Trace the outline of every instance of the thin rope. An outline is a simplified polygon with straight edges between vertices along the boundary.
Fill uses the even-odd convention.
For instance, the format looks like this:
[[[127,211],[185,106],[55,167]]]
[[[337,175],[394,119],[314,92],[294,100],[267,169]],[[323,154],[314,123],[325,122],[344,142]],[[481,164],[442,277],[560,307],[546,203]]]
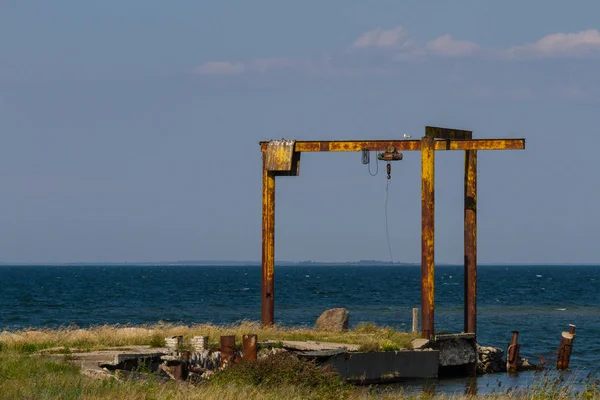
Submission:
[[[394,261],[391,247],[389,231],[388,222],[388,203],[389,191],[390,179],[386,179],[386,187],[385,192],[386,190],[385,203],[385,225],[386,233],[388,248],[390,259],[392,264],[394,264]]]
[[[368,171],[371,176],[376,176],[378,173],[378,161],[377,157],[375,158],[376,162],[376,170],[374,174],[371,171],[371,164],[369,159],[368,167]],[[377,153],[376,154],[377,156]]]

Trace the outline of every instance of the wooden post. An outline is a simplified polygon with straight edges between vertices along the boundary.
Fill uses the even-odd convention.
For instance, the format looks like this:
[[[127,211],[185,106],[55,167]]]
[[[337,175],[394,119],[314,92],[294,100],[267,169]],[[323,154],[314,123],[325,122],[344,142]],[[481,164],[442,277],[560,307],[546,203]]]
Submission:
[[[431,137],[422,137],[421,142],[422,170],[422,272],[421,283],[422,337],[429,340],[434,334],[434,206],[435,202],[434,195],[435,169],[435,139]]]
[[[476,305],[477,285],[477,220],[476,216],[477,198],[477,150],[465,150],[464,202],[464,332],[469,333],[476,333],[477,309]]]
[[[419,321],[418,323],[419,315],[419,308],[413,308],[412,311],[412,333],[414,334],[418,333]]]
[[[575,336],[575,325],[569,324],[569,332],[562,332],[560,346],[558,352],[557,369],[561,370],[565,370],[569,368],[570,359],[572,348],[573,343]]]
[[[269,326],[274,324],[274,253],[275,204],[275,173],[266,169],[264,155],[263,156],[263,180],[262,203],[262,304],[262,326]]]

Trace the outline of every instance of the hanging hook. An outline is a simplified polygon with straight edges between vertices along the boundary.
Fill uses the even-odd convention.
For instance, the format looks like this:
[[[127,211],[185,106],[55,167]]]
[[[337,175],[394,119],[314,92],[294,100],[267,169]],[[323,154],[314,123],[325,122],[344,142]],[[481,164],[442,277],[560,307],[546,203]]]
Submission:
[[[386,167],[387,171],[387,178],[388,180],[391,179],[391,164],[389,163],[388,162]]]

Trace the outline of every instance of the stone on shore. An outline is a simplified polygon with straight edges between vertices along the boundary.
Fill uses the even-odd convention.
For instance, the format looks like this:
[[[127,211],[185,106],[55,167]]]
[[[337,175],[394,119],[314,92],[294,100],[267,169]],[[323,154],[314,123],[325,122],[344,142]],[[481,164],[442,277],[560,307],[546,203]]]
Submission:
[[[503,360],[504,351],[500,348],[481,346],[477,345],[478,361],[477,369],[479,374],[487,374],[501,372],[506,372],[506,363],[504,359]]]
[[[321,316],[317,319],[316,324],[317,329],[324,331],[344,331],[348,330],[349,314],[348,310],[344,308],[336,308],[334,309],[327,310],[321,314]]]

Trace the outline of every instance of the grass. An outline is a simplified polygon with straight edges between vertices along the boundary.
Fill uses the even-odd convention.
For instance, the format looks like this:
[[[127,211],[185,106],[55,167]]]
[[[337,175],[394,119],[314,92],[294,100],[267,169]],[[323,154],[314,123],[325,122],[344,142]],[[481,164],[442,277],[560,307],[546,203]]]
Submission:
[[[220,335],[236,335],[236,343],[241,343],[243,334],[257,334],[260,341],[269,340],[280,341],[284,340],[299,341],[324,341],[351,344],[358,344],[363,351],[385,350],[389,351],[410,348],[410,342],[418,336],[398,331],[388,327],[378,327],[372,324],[361,324],[346,332],[325,332],[306,327],[286,327],[278,326],[263,329],[259,323],[244,321],[238,324],[226,325],[199,324],[190,326],[182,326],[160,323],[151,325],[139,326],[104,325],[81,329],[77,327],[68,327],[60,329],[30,329],[0,332],[0,349],[14,351],[18,353],[30,354],[42,350],[53,349],[57,352],[62,350],[55,348],[67,348],[73,351],[87,351],[134,345],[148,345],[154,347],[164,347],[164,337],[182,335],[186,343],[194,336],[209,336],[209,347],[218,348]]]
[[[163,383],[151,377],[145,380],[94,380],[81,375],[77,367],[64,362],[4,349],[0,351],[0,399],[32,399],[49,400],[53,399],[136,400],[166,399],[213,400],[221,399],[225,400],[242,399],[246,400],[281,399],[335,399],[358,400],[379,399],[386,400],[409,399],[446,399],[465,400],[473,397],[404,392],[396,390],[392,391],[348,386],[327,372],[323,372],[310,363],[287,358],[253,363],[242,363],[214,375],[209,383],[196,386],[179,382]],[[584,390],[575,391],[563,377],[541,376],[532,389],[526,392],[508,392],[475,396],[476,398],[495,399],[539,400],[546,399],[600,399],[598,381],[584,380]]]
[[[286,384],[276,387],[240,383],[203,385],[199,387],[175,382],[163,383],[151,378],[147,380],[111,380],[103,381],[87,378],[80,374],[77,367],[61,362],[38,357],[3,351],[0,360],[0,399],[59,399],[63,400],[88,399],[144,400],[149,399],[201,399],[214,400],[218,399],[229,400],[243,398],[248,400],[261,399],[322,399],[326,393],[318,387],[314,388],[300,385]]]

